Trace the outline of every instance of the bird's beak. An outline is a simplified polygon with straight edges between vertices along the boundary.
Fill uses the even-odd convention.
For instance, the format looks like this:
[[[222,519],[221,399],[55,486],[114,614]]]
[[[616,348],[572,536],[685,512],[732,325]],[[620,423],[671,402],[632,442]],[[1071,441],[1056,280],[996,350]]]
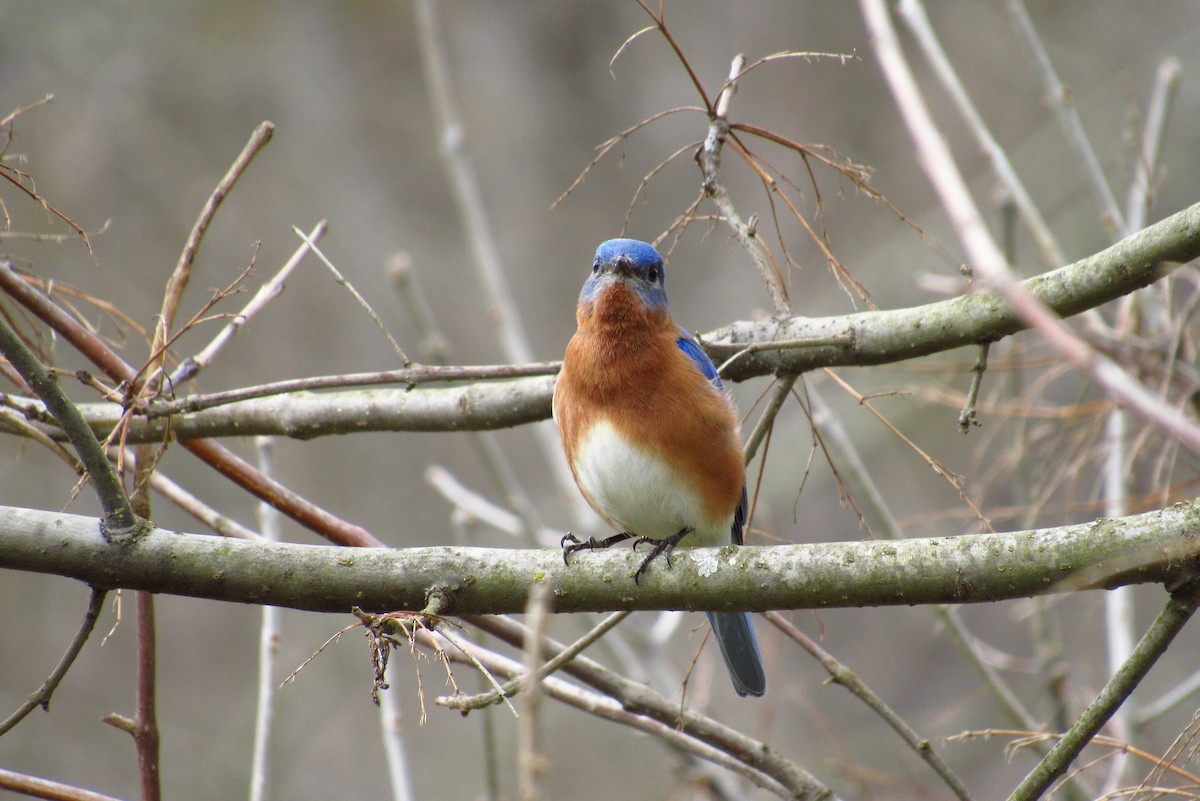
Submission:
[[[615,277],[623,279],[635,278],[635,272],[631,263],[625,259],[618,259],[614,262],[611,262],[605,265],[603,271]]]

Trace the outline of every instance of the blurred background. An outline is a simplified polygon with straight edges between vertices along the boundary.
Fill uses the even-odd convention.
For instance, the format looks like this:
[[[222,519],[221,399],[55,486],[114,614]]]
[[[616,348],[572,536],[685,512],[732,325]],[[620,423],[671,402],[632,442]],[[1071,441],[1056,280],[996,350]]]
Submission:
[[[437,316],[454,364],[504,362],[445,168],[410,2],[214,2],[54,4],[9,0],[0,12],[0,116],[52,93],[54,102],[18,117],[5,159],[32,177],[41,196],[92,233],[95,260],[74,236],[58,243],[6,237],[0,248],[20,265],[108,300],[150,328],[166,281],[202,205],[260,121],[273,121],[277,132],[225,202],[203,242],[181,320],[255,259],[251,288],[274,272],[299,244],[291,229],[330,221],[322,247],[418,361],[424,337],[387,274],[388,259],[403,253]],[[617,235],[655,239],[697,198],[701,176],[690,154],[708,126],[698,111],[672,115],[629,136],[553,209],[605,139],[660,111],[700,103],[681,64],[658,33],[640,36],[609,66],[621,43],[651,22],[635,3],[552,2],[440,4],[440,31],[469,157],[535,360],[557,360],[574,328],[573,304],[598,242]],[[716,96],[734,55],[819,50],[853,58],[773,61],[743,78],[730,116],[810,145],[826,145],[873,170],[872,182],[924,235],[828,169],[816,171],[832,249],[883,309],[936,301],[929,276],[957,277],[961,252],[920,170],[853,4],[783,2],[667,4],[668,25],[709,95]],[[1158,66],[1169,55],[1181,59],[1182,79],[1169,125],[1151,221],[1200,200],[1200,15],[1195,2],[1035,1],[1028,8],[1119,198],[1124,198],[1137,160],[1137,135]],[[216,800],[245,793],[252,733],[258,609],[165,597],[158,602],[163,783],[167,797]],[[1032,438],[1076,472],[1030,522],[1022,516],[1008,454],[1012,426],[983,412],[983,427],[963,438],[955,423],[975,353],[963,351],[916,363],[840,372],[910,438],[958,475],[999,529],[1097,518],[1096,420],[1039,420]],[[999,3],[929,2],[928,11],[956,69],[1072,260],[1112,242],[1082,169],[1066,144],[1029,54]],[[958,731],[1008,725],[922,608],[797,613],[794,618],[937,744],[982,798],[1005,793],[1032,763],[1027,755],[1007,762],[998,741],[943,742]],[[279,480],[395,547],[454,543],[450,505],[424,477],[436,465],[485,496],[501,496],[466,434],[376,434],[276,443]],[[875,718],[760,622],[773,694],[764,704],[735,699],[717,665],[710,711],[766,741],[853,798],[944,797],[929,771]],[[386,792],[367,647],[355,633],[329,649],[281,691],[270,781],[273,798],[377,798]],[[128,798],[138,792],[131,738],[99,721],[107,712],[133,713],[132,601],[105,644],[95,635],[51,704],[0,740],[0,766]],[[303,376],[398,368],[380,332],[315,259],[308,258],[276,299],[200,377],[193,390],[210,391]],[[813,441],[799,405],[788,405],[771,441],[751,542],[850,540],[865,536]],[[548,797],[611,799],[613,767],[638,797],[666,797],[680,779],[675,758],[655,741],[562,709],[547,710]],[[0,716],[19,704],[58,661],[85,608],[87,589],[66,579],[0,572]],[[830,380],[807,377],[839,415],[909,536],[949,535],[979,528],[955,490]],[[694,223],[669,254],[667,286],[676,320],[697,332],[769,313],[771,300],[725,226]],[[483,798],[482,720],[432,708],[420,727],[410,662],[398,654],[391,671],[418,797]],[[0,504],[96,513],[89,491],[69,504],[74,475],[29,442],[0,437]],[[1105,679],[1098,594],[1051,601],[1051,622],[1070,662],[1069,699],[1085,703]],[[563,531],[576,524],[573,494],[555,488],[553,459],[525,428],[497,434],[544,523]],[[782,232],[797,263],[787,275],[795,312],[820,317],[864,308],[839,287],[819,250],[785,220]],[[990,168],[906,36],[903,41],[978,201],[999,220]],[[214,507],[253,527],[256,502],[175,447],[161,468]],[[1031,657],[1027,603],[963,610],[978,636],[996,647]],[[350,619],[285,612],[280,680]],[[774,235],[769,199],[751,172],[728,150],[722,174],[741,213]],[[69,233],[65,226],[6,184],[0,190],[12,232]],[[797,184],[803,212],[814,215],[817,199],[796,156],[757,142],[756,151]],[[502,790],[512,797],[512,716],[496,707],[486,713],[501,737]],[[1072,402],[1095,396],[1070,372],[1044,387],[1043,401]],[[670,647],[681,669],[699,644],[701,615],[682,622]],[[1142,690],[1170,687],[1194,665],[1167,659]],[[466,526],[467,542],[508,547],[522,544],[483,526]],[[1187,705],[1144,745],[1163,749],[1191,716]],[[156,523],[195,532],[203,527],[159,500]],[[1028,274],[1042,270],[1026,234],[1016,240],[1017,265]],[[1045,681],[1035,672],[1013,680],[1037,709]],[[768,387],[766,379],[733,388],[744,413]],[[178,353],[193,354],[217,331],[211,325],[182,340]],[[1139,593],[1139,617],[1152,617],[1163,595],[1154,587]],[[440,666],[422,666],[427,697],[443,692]],[[631,208],[641,177],[682,148]],[[584,621],[556,618],[550,633],[570,640]],[[622,626],[633,641],[655,618],[643,613]],[[127,336],[126,359],[141,363],[146,344]],[[315,543],[316,537],[287,523],[288,540]],[[60,366],[83,367],[77,356],[58,348]],[[1195,653],[1196,629],[1185,631],[1181,651]],[[112,321],[93,315],[107,335],[121,336]],[[252,459],[250,442],[225,443]],[[117,623],[109,609],[96,634]],[[713,675],[715,650],[700,668]]]

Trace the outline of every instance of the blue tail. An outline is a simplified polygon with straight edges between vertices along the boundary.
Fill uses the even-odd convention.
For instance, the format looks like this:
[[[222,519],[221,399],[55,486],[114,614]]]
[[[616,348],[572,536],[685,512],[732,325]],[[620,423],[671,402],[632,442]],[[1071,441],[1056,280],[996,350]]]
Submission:
[[[766,691],[765,674],[755,634],[749,613],[720,613],[708,612],[707,616],[736,691],[741,696],[763,696]]]

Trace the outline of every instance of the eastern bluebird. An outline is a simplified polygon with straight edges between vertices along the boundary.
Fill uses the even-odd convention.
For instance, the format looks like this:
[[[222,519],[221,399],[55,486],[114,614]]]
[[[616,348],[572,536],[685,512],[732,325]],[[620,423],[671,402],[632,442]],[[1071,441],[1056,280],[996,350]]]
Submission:
[[[675,324],[668,310],[662,257],[652,245],[629,239],[612,239],[600,245],[578,301],[576,333],[569,342],[554,394],[553,413],[574,479],[588,504],[619,533],[606,539],[581,541],[570,534],[563,538],[563,560],[577,550],[603,548],[629,538],[654,545],[634,575],[635,582],[658,555],[668,557],[682,539],[690,546],[742,545],[747,505],[744,464],[737,415],[713,364],[692,335]],[[749,613],[707,613],[737,694],[760,696],[766,691],[765,675]]]

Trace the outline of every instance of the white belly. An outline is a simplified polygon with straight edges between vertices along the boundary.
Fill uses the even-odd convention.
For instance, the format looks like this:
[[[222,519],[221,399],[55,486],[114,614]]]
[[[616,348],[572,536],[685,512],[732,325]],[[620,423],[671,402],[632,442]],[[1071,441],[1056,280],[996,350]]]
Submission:
[[[685,528],[692,528],[693,532],[680,543],[684,546],[724,545],[729,543],[732,518],[722,521],[701,520],[701,499],[683,480],[682,476],[648,451],[631,445],[622,439],[610,424],[602,422],[593,426],[577,446],[575,462],[577,481],[600,513],[623,532],[658,539],[670,536]]]

